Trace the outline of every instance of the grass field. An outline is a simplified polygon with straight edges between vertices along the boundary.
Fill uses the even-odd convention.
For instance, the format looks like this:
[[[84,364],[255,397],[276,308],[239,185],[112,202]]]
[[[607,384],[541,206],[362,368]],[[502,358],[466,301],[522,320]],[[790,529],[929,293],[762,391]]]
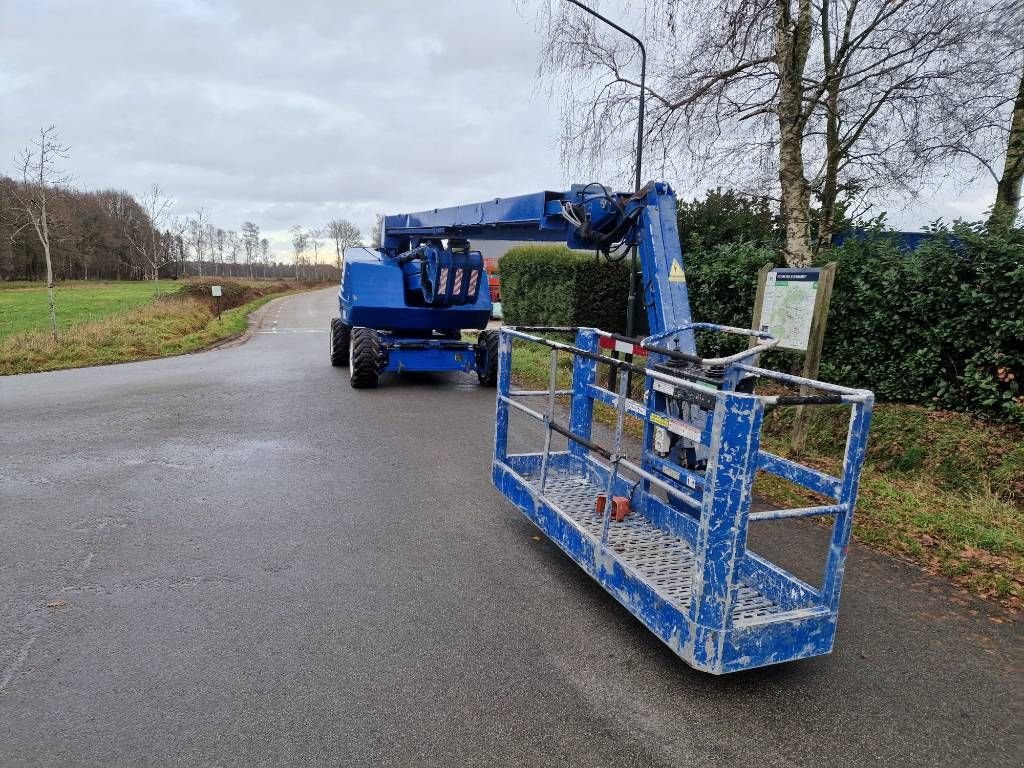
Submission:
[[[98,320],[136,308],[152,301],[154,297],[153,281],[122,281],[116,282],[75,281],[57,284],[55,291],[59,330],[66,330],[81,323]],[[49,330],[49,321],[46,286],[38,283],[0,283],[0,340],[14,334]],[[160,280],[160,294],[167,294],[180,290],[181,282]]]
[[[1024,428],[993,424],[966,415],[901,404],[878,404],[875,409],[854,521],[855,539],[947,577],[969,591],[1018,611],[1024,603]],[[848,420],[846,408],[812,408],[808,443],[800,461],[837,474]],[[546,389],[549,370],[549,350],[538,345],[516,344],[512,377],[521,385]],[[759,473],[754,491],[762,498],[783,506],[801,506],[827,502],[768,473]],[[791,455],[788,446],[793,408],[775,410],[765,419],[761,446],[779,455]],[[569,355],[560,355],[559,387],[567,387],[572,382]],[[598,403],[596,418],[611,423],[614,411]],[[627,419],[627,430],[639,438],[639,420]]]
[[[167,284],[170,290],[154,300],[151,283],[145,296],[134,295],[138,300],[134,307],[128,307],[128,297],[118,310],[115,302],[106,304],[108,311],[97,319],[88,319],[95,308],[84,310],[79,321],[63,330],[55,342],[49,334],[45,311],[45,289],[42,289],[43,311],[41,324],[36,329],[0,335],[0,375],[8,375],[132,361],[192,352],[245,331],[248,314],[273,298],[316,286],[307,285],[297,286],[282,282],[220,281],[224,291],[224,311],[219,319],[215,317],[207,283],[200,281],[185,281]],[[23,289],[0,290],[0,300],[9,293],[20,293]],[[97,285],[96,293],[104,294],[104,289]],[[115,289],[122,288],[123,284],[109,284]],[[90,292],[82,288],[81,296]]]

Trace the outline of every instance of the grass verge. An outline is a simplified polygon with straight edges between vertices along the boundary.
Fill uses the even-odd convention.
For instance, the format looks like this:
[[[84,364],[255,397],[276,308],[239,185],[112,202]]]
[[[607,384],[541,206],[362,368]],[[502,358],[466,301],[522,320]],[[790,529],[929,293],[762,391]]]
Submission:
[[[854,521],[854,539],[948,578],[970,592],[1014,610],[1024,606],[1024,428],[992,424],[961,414],[898,404],[876,405]],[[810,437],[799,461],[838,474],[849,415],[846,408],[810,408]],[[549,349],[517,342],[512,375],[519,386],[546,389],[549,373]],[[807,491],[766,473],[759,473],[754,492],[769,502],[785,507],[826,502]],[[762,436],[762,448],[795,459],[787,446],[794,412],[789,407],[768,414]],[[559,355],[558,387],[568,387],[572,381],[568,355]],[[595,417],[610,424],[614,419],[614,410],[599,406]],[[629,418],[626,428],[635,438],[640,436],[638,425]]]
[[[875,407],[865,466],[862,473],[854,524],[854,538],[947,578],[975,594],[1018,610],[1024,603],[1024,428],[988,423],[960,413],[937,411],[904,404],[880,404]],[[829,407],[810,409],[809,441],[801,457],[794,457],[788,445],[793,409],[780,409],[767,417],[761,441],[766,449],[839,474],[848,416],[846,409]],[[822,502],[813,494],[768,474],[760,473],[754,492],[776,503],[786,505]]]
[[[133,361],[193,352],[241,333],[246,329],[248,315],[272,299],[297,292],[293,286],[285,283],[270,283],[237,295],[249,300],[216,316],[209,300],[188,295],[189,291],[183,290],[178,295],[164,296],[148,304],[95,321],[80,323],[61,333],[55,342],[47,332],[29,332],[12,335],[0,340],[0,376]],[[252,292],[263,294],[251,297]]]
[[[154,281],[72,281],[59,283],[55,287],[58,325],[59,331],[65,331],[78,324],[100,320],[152,302],[154,298]],[[39,283],[0,283],[0,340],[12,335],[49,329],[47,288]],[[160,295],[175,294],[185,283],[177,281],[161,280],[159,284]]]

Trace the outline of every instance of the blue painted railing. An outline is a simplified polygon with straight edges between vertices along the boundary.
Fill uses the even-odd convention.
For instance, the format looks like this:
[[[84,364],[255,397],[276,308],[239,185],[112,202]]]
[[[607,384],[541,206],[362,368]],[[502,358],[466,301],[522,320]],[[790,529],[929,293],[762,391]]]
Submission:
[[[741,329],[703,326],[707,329],[761,337],[750,351],[712,361],[658,346],[669,333],[642,342],[651,355],[645,367],[601,355],[601,340],[622,339],[595,329],[575,329],[574,345],[537,335],[554,329],[501,329],[493,479],[496,487],[582,567],[677,654],[695,668],[718,674],[828,653],[832,647],[858,481],[865,454],[873,394],[755,367],[758,354],[774,343],[768,336]],[[765,410],[802,404],[848,406],[850,419],[840,477],[767,452],[759,446]],[[750,522],[821,516],[833,517],[831,542],[818,589],[747,548],[747,535]],[[820,505],[751,512],[752,488],[757,471],[771,473],[828,499]],[[546,346],[550,354],[547,390],[524,391],[512,389],[513,343]],[[543,427],[543,445],[537,453],[509,453],[510,414],[522,413]],[[666,430],[705,457],[698,469],[655,449],[656,430]],[[810,396],[758,395],[748,391],[751,377],[779,385],[804,386],[820,394]],[[665,365],[674,356],[700,371],[717,370],[722,382],[718,389]],[[603,444],[594,436],[595,403],[614,407],[615,422]],[[597,495],[627,497],[632,514],[621,521],[612,520],[612,503],[597,514]],[[626,455],[624,432],[627,418],[644,424],[639,457]],[[610,365],[618,372],[615,391],[600,386],[597,365]],[[645,401],[631,400],[626,389],[630,376],[644,377]],[[572,358],[571,388],[560,381],[559,355]],[[564,451],[552,448],[556,436],[567,441]],[[557,403],[571,396],[567,409]]]

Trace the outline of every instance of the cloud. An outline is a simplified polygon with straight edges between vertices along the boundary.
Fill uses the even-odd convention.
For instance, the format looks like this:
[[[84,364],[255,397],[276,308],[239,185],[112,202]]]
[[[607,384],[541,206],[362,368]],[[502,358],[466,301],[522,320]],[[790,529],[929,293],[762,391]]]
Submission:
[[[318,226],[337,216],[350,218],[368,233],[376,213],[419,209],[563,185],[557,150],[558,116],[554,106],[535,92],[536,36],[532,17],[518,13],[513,3],[489,2],[242,2],[112,0],[99,11],[91,4],[0,0],[0,89],[7,113],[0,123],[0,146],[9,157],[43,124],[55,123],[73,152],[68,166],[80,186],[141,191],[154,181],[176,196],[180,216],[204,206],[218,226],[238,229],[244,220],[258,221],[282,257],[287,255],[291,225]]]
[[[318,226],[335,217],[350,218],[367,234],[377,212],[397,213],[565,186],[569,183],[559,163],[560,118],[556,104],[536,82],[539,38],[534,6],[511,0],[376,0],[369,2],[326,0],[110,0],[102,5],[51,0],[0,0],[0,104],[0,168],[44,124],[55,123],[73,152],[67,168],[84,188],[122,188],[139,194],[155,181],[176,197],[179,216],[203,206],[217,226],[237,230],[246,219],[259,223],[281,259],[289,257],[291,225]],[[945,186],[908,206],[894,200],[889,221],[913,230],[931,218],[981,214],[992,194],[984,184],[968,191]],[[701,194],[705,180],[669,179],[682,194]]]

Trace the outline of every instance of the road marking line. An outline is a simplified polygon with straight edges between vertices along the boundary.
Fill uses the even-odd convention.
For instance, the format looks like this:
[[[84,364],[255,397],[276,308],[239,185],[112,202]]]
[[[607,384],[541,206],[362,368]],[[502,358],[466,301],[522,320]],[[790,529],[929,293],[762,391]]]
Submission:
[[[13,677],[25,662],[28,657],[30,649],[37,637],[42,627],[38,626],[31,631],[29,639],[22,647],[15,659],[5,672],[2,679],[0,679],[0,692],[6,689]]]
[[[256,333],[266,334],[279,333],[326,333],[327,331],[323,329],[288,328],[277,329],[276,327],[270,330],[261,330]]]

